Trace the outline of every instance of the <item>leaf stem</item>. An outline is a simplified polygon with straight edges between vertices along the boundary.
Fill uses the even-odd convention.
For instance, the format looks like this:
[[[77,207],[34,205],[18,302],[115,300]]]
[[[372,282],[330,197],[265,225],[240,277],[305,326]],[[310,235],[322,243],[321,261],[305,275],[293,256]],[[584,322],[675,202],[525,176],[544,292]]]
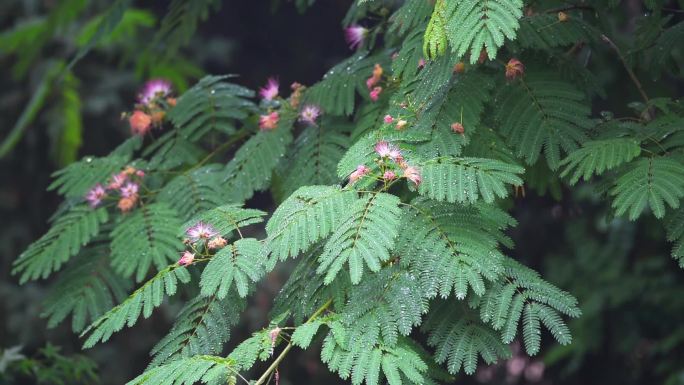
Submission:
[[[288,353],[291,349],[293,345],[291,341],[290,341],[279,355],[262,375],[253,385],[261,385],[265,383],[268,379],[271,373],[276,370],[278,366]],[[322,305],[319,309],[317,309],[305,323],[310,323],[323,313],[332,303],[332,299],[330,299]]]

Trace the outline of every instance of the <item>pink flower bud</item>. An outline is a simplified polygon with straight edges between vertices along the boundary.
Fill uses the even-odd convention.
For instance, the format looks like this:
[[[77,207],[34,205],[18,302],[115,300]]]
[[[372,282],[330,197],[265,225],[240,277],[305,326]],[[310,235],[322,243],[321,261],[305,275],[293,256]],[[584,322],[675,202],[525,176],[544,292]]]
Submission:
[[[188,251],[185,251],[177,263],[181,266],[186,266],[190,264],[194,261],[195,256],[196,255]]]

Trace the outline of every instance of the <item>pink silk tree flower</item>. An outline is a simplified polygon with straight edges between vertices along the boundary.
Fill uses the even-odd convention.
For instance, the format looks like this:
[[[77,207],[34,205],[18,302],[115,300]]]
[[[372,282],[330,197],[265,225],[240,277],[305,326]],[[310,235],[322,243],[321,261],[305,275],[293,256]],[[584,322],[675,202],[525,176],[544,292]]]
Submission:
[[[370,169],[364,165],[359,165],[356,170],[351,173],[349,179],[351,184],[352,184],[359,180],[360,178],[369,173]]]
[[[124,183],[128,181],[128,176],[125,172],[121,172],[117,174],[113,174],[110,179],[110,181],[107,187],[110,189],[115,190],[120,189],[124,184]]]
[[[513,80],[523,75],[524,73],[524,66],[522,62],[515,58],[511,58],[505,67],[505,75],[508,80]]]
[[[392,171],[388,170],[383,174],[383,179],[386,181],[390,181],[395,179],[396,178],[396,174]]]
[[[164,98],[170,95],[172,91],[172,87],[170,82],[164,79],[153,79],[145,83],[139,95],[139,102],[146,105],[150,103],[157,98]]]
[[[88,191],[85,198],[90,206],[93,208],[98,207],[104,197],[106,197],[106,191],[102,185],[98,184]]]
[[[345,39],[348,44],[350,49],[357,49],[364,41],[368,34],[368,29],[365,28],[358,25],[353,25],[346,28],[345,31]]]
[[[278,96],[279,90],[279,83],[277,79],[273,77],[268,78],[266,86],[260,89],[259,94],[263,100],[271,101]]]
[[[418,169],[412,166],[407,166],[404,170],[403,176],[407,178],[408,180],[412,182],[417,186],[422,182],[422,178],[420,174]]]
[[[139,185],[137,183],[129,182],[122,187],[120,189],[121,196],[125,198],[129,198],[137,195],[139,189]]]
[[[152,125],[152,117],[144,112],[142,111],[136,110],[128,119],[132,135],[139,135],[144,136],[150,129]]]
[[[194,261],[195,256],[196,255],[188,251],[185,251],[181,256],[181,257],[177,263],[181,266],[186,266],[190,264]]]
[[[265,115],[261,115],[259,119],[259,126],[261,130],[266,131],[276,129],[279,121],[279,113],[274,111],[269,114]]]
[[[385,141],[381,141],[376,144],[374,149],[379,156],[383,158],[389,158],[397,162],[399,159],[403,159],[401,152],[397,147]]]
[[[218,232],[210,225],[200,221],[195,225],[191,227],[186,230],[186,234],[192,243],[197,242],[201,240],[208,240],[218,235]]]
[[[380,95],[383,89],[379,86],[377,86],[373,88],[369,94],[370,97],[373,102],[375,102],[379,99],[379,95]]]
[[[210,249],[219,249],[225,247],[227,244],[227,240],[220,236],[218,236],[213,238],[208,242],[207,247]]]
[[[387,114],[389,115],[385,115],[383,121],[384,119],[384,123],[389,124],[393,123],[394,119],[391,115]]]
[[[306,123],[310,125],[316,125],[316,119],[320,116],[321,112],[320,107],[313,105],[305,105],[300,113],[299,120]]]

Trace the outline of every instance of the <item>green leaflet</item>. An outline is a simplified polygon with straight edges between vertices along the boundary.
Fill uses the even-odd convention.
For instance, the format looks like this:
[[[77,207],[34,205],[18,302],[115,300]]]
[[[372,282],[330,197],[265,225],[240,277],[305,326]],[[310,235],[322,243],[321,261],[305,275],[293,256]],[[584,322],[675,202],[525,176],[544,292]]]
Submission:
[[[20,274],[20,283],[41,278],[46,279],[51,273],[56,271],[73,256],[100,231],[100,225],[108,220],[108,214],[105,208],[92,209],[85,206],[77,206],[72,208],[56,220],[48,232],[35,242],[14,261],[12,274]]]
[[[397,232],[400,216],[399,199],[395,196],[384,193],[367,194],[347,208],[348,213],[345,219],[341,221],[326,243],[323,252],[319,258],[318,272],[325,275],[324,282],[329,285],[345,264],[349,267],[351,282],[357,285],[361,280],[365,264],[373,272],[379,271],[382,263],[390,259],[389,251],[392,249]]]

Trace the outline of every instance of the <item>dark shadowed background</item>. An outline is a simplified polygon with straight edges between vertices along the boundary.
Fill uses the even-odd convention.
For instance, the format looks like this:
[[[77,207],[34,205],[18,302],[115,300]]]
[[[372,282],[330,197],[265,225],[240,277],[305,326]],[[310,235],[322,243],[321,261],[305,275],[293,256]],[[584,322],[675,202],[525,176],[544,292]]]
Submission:
[[[130,134],[120,114],[131,107],[139,87],[149,76],[174,74],[176,87],[185,88],[204,74],[239,74],[236,82],[256,90],[271,76],[278,76],[284,89],[294,81],[309,85],[317,81],[327,69],[351,53],[344,42],[341,22],[350,3],[345,0],[319,0],[303,14],[290,2],[224,0],[222,7],[200,25],[194,38],[163,66],[140,66],[137,55],[166,10],[167,2],[136,2],[145,12],[148,24],[134,25],[130,37],[93,51],[74,67],[82,130],[68,126],[59,91],[48,94],[43,107],[12,150],[0,160],[0,350],[21,345],[24,356],[35,357],[48,341],[60,347],[65,355],[84,354],[96,361],[101,384],[120,384],[140,373],[147,366],[149,349],[168,331],[179,305],[162,307],[153,316],[96,348],[80,353],[80,342],[67,323],[50,330],[40,316],[42,302],[49,290],[50,280],[20,286],[10,273],[12,262],[28,244],[44,233],[60,199],[55,192],[46,192],[52,173],[75,158],[87,155],[105,155]],[[591,190],[572,192],[551,183],[551,193],[528,186],[525,196],[517,197],[514,215],[521,225],[511,234],[517,246],[513,256],[542,271],[549,280],[578,297],[585,316],[569,324],[575,336],[572,346],[547,348],[543,356],[531,360],[519,358],[479,372],[476,376],[459,378],[457,383],[630,384],[684,383],[684,329],[684,274],[669,257],[669,245],[659,240],[666,238],[658,224],[642,221],[638,226],[625,221],[606,221]],[[0,35],[0,141],[6,138],[40,85],[40,81],[54,59],[74,52],[74,35],[79,28],[66,26],[52,39],[44,43],[22,70],[20,54],[10,51],[6,35]],[[286,279],[287,265],[271,273],[253,299],[239,326],[233,331],[229,347],[264,325],[271,299]],[[321,364],[315,351],[290,355],[281,369],[284,383],[332,384],[342,382]],[[59,5],[59,0],[3,0],[0,4],[0,31],[8,31],[40,18]],[[638,99],[635,89],[621,82],[623,69],[613,56],[598,52],[595,61],[614,61],[614,72],[597,74],[610,95],[618,95],[619,100],[594,100],[595,114],[607,108],[620,113],[627,101]],[[615,34],[627,39],[638,18],[645,17],[639,1],[630,1],[609,23]],[[667,76],[656,81],[647,74],[640,74],[649,92],[682,95],[682,77]],[[269,194],[260,193],[249,202],[251,206],[269,210],[273,204]],[[81,24],[106,7],[106,1],[92,1],[83,14]],[[527,378],[523,369],[534,364],[542,365],[545,375],[539,380]],[[682,18],[683,13],[673,1],[673,18]],[[34,383],[26,377],[22,383]]]

